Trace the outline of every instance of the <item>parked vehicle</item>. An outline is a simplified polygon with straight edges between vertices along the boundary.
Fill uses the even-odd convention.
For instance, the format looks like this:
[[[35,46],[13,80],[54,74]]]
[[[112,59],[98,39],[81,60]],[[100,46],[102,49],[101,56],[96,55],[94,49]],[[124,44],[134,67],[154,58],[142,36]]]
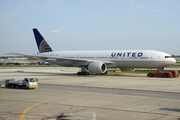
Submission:
[[[38,81],[37,83],[38,79],[36,78],[24,78],[24,80],[10,79],[5,80],[5,86],[11,88],[17,88],[15,87],[27,89],[29,88],[29,89],[33,88],[31,89],[38,88]]]
[[[175,78],[179,77],[179,75],[178,70],[173,70],[170,72],[162,72],[152,73],[148,73],[147,76],[152,77],[156,76],[165,77],[175,77]]]
[[[21,65],[21,63],[17,62],[13,64],[17,65]]]

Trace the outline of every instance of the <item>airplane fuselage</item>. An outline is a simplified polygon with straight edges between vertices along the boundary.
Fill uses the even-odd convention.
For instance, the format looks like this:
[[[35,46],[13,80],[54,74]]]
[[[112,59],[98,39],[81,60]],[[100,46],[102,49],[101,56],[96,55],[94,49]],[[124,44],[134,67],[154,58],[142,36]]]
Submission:
[[[87,62],[84,62],[84,65],[88,65],[91,61],[91,60],[95,61],[108,62],[106,61],[111,62],[111,64],[107,64],[107,67],[110,68],[159,68],[164,67],[175,64],[176,60],[173,58],[171,58],[169,54],[162,52],[151,50],[96,50],[92,51],[56,51],[44,53],[38,53],[44,56],[50,56],[72,59],[83,60],[87,60]],[[44,60],[61,66],[67,66],[72,67],[76,66],[79,67],[83,65],[82,62],[80,65],[77,60],[77,62],[72,62],[67,60],[65,61],[61,60],[59,61],[55,59],[51,58],[47,59],[46,57]]]

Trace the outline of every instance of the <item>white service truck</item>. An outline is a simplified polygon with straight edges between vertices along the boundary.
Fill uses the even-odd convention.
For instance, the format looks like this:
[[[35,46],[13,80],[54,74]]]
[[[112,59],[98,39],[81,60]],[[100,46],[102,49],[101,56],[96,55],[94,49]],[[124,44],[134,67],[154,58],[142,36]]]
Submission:
[[[24,78],[24,80],[13,79],[9,79],[5,80],[5,86],[7,87],[14,88],[18,87],[19,88],[29,89],[28,88],[30,89],[33,88],[31,89],[38,88],[38,81],[37,83],[38,79],[36,78]]]

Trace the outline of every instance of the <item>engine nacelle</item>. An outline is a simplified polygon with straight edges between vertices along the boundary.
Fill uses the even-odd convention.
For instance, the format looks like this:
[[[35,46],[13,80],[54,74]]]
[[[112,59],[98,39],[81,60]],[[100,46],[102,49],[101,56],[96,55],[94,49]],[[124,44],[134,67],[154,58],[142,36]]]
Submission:
[[[87,69],[92,73],[101,73],[101,74],[106,72],[107,68],[107,65],[103,63],[99,62],[94,62],[96,63],[91,63],[89,64]]]
[[[123,71],[135,71],[135,68],[120,68],[122,72]]]

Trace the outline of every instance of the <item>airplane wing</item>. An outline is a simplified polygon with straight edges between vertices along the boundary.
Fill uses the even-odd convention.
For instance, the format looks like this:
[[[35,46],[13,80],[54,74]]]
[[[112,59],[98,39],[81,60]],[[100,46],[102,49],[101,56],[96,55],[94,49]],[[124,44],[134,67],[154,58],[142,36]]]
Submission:
[[[39,54],[33,55],[29,54],[25,54],[10,52],[12,53],[6,53],[9,55],[15,55],[28,56],[33,57],[39,59],[45,60],[50,59],[55,59],[59,61],[67,61],[77,64],[77,63],[81,64],[79,63],[90,62],[102,62],[107,64],[111,64],[113,62],[108,61],[104,61],[92,60],[83,59],[73,58],[65,58],[57,56],[46,56]]]

